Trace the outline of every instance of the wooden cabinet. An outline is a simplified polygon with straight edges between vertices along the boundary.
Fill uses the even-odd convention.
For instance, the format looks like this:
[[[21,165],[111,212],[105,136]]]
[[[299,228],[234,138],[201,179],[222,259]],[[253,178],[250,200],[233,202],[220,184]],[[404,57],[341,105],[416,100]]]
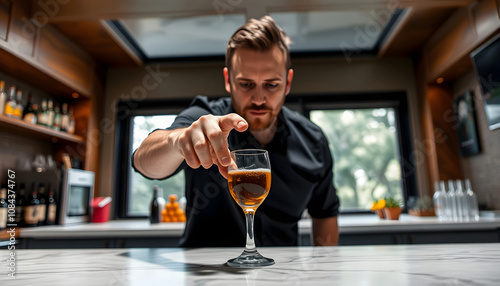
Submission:
[[[47,145],[44,150],[52,151],[56,161],[60,161],[60,153],[66,153],[78,157],[83,161],[83,168],[98,173],[99,141],[95,140],[95,132],[98,128],[99,117],[101,113],[98,109],[102,104],[104,92],[101,69],[89,54],[68,39],[50,24],[37,22],[30,17],[31,1],[23,0],[18,1],[0,0],[0,78],[4,74],[41,92],[59,102],[67,102],[74,107],[74,113],[76,124],[75,134],[60,132],[40,126],[27,124],[21,121],[4,116],[0,116],[0,137],[13,141],[26,139],[25,143],[22,148],[36,150],[36,144]],[[5,144],[0,152],[0,160],[7,162],[3,156],[9,152],[9,148],[18,147],[11,143]],[[0,164],[0,180],[3,180],[6,169],[12,167],[7,164]],[[24,104],[28,95],[23,94]],[[22,153],[22,149],[15,152]]]

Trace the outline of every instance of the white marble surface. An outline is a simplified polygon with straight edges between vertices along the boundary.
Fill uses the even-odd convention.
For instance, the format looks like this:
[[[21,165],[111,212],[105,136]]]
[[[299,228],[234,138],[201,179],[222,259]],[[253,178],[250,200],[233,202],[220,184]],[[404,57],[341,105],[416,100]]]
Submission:
[[[261,254],[275,259],[276,265],[254,269],[244,269],[232,268],[225,265],[226,260],[237,256],[243,250],[238,248],[165,249],[35,250],[16,250],[17,271],[15,280],[8,278],[5,267],[0,268],[0,285],[52,285],[206,285],[242,285],[248,286],[261,285],[449,285],[500,285],[500,243],[488,244],[407,245],[377,246],[305,247],[281,248],[259,248]],[[0,254],[2,267],[9,254],[3,250]]]
[[[56,226],[47,226],[31,228],[25,228],[21,230],[21,237],[33,237],[39,238],[58,237],[58,238],[85,237],[180,237],[184,230],[184,223],[164,223],[152,225],[146,220],[120,220],[104,223],[89,223],[76,225]],[[491,230],[500,228],[500,218],[481,218],[480,221],[457,223],[459,222],[441,221],[434,217],[417,217],[404,214],[400,215],[400,220],[394,221],[380,219],[374,214],[368,214],[364,215],[343,215],[339,216],[339,231],[344,234],[353,233],[359,233],[393,231],[405,231],[460,230]],[[299,234],[311,234],[311,219],[304,219],[299,222]]]

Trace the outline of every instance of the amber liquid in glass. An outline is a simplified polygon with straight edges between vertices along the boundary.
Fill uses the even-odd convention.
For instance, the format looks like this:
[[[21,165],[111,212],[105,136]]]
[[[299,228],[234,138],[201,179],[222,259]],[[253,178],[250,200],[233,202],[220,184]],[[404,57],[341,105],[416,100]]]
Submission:
[[[236,171],[230,171],[228,174],[228,184],[230,192],[233,198],[245,211],[250,210],[255,211],[267,196],[269,192],[271,184],[271,172],[267,169],[254,169],[256,170]]]

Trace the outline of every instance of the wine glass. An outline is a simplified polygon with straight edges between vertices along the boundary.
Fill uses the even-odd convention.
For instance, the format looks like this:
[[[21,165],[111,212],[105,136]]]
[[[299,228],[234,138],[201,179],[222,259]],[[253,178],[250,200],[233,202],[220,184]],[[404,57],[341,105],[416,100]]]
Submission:
[[[236,150],[231,152],[231,163],[228,167],[228,182],[229,190],[233,198],[244,211],[246,220],[246,228],[247,232],[245,249],[241,255],[233,259],[227,261],[228,265],[234,267],[256,267],[272,265],[275,263],[273,259],[264,257],[256,249],[254,238],[254,216],[257,209],[268,195],[271,184],[271,170],[268,152],[264,150],[254,149],[247,149],[245,150]]]

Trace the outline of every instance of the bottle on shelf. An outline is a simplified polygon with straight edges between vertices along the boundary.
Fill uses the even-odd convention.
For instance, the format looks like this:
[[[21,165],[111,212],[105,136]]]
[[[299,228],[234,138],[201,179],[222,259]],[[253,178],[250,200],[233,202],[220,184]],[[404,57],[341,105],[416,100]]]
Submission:
[[[15,221],[18,227],[19,226],[23,226],[24,222],[24,217],[25,197],[25,185],[26,184],[23,183],[19,184],[18,192],[17,190],[16,194]]]
[[[32,102],[32,94],[29,94],[28,97],[28,101],[23,111],[23,115],[22,117],[24,121],[32,124],[36,124],[37,122],[37,115]]]
[[[161,221],[162,212],[165,207],[166,202],[164,198],[163,197],[163,190],[157,186],[153,186],[153,198],[150,205],[150,211],[149,220],[151,224],[158,223],[162,222]]]
[[[11,117],[15,117],[15,111],[17,104],[16,100],[15,99],[15,90],[16,90],[15,86],[11,85],[10,88],[9,93],[9,97],[5,104],[4,110],[4,114],[7,116]]]
[[[446,191],[444,187],[444,181],[439,182],[439,184],[436,180],[435,185],[435,192],[433,196],[434,209],[435,209],[436,214],[440,220],[446,220],[447,216],[446,214],[447,210],[446,199]]]
[[[33,182],[32,185],[30,199],[26,201],[24,209],[24,225],[27,227],[33,227],[38,226],[38,217],[39,217],[38,213],[39,207],[37,206],[41,203],[40,202],[37,197],[37,186],[35,182]]]
[[[49,183],[48,190],[48,194],[47,207],[45,224],[47,225],[51,225],[55,224],[56,219],[57,203],[54,197],[54,188],[52,183]]]
[[[17,90],[16,95],[16,106],[14,112],[14,117],[18,119],[22,119],[23,115],[24,106],[22,102],[22,92],[21,90]]]
[[[63,103],[62,105],[61,116],[61,127],[60,125],[61,131],[68,132],[69,122],[70,119],[68,111],[68,105],[67,103]]]
[[[67,130],[68,133],[73,134],[75,133],[75,120],[73,111],[73,107],[69,107],[69,120]]]
[[[7,199],[6,193],[7,195],[7,187],[6,185],[2,185],[0,188],[0,230],[6,229],[7,221],[8,205],[7,201],[6,197]]]
[[[466,192],[465,190],[468,205],[469,207],[469,217],[471,220],[478,221],[479,219],[479,211],[477,197],[473,191],[472,192],[471,184],[469,179],[465,179],[465,186]]]
[[[49,128],[53,128],[54,121],[55,115],[55,113],[53,107],[53,100],[51,99],[48,100],[47,115],[47,125]]]
[[[41,106],[38,110],[37,117],[37,123],[40,125],[47,126],[47,99],[44,98],[42,101]]]
[[[5,86],[5,82],[3,81],[4,80],[0,81],[0,114],[4,114],[5,103],[6,103],[8,97],[4,90]]]
[[[38,190],[38,195],[37,197],[39,201],[37,215],[38,213],[38,225],[42,225],[45,223],[46,217],[47,204],[48,200],[46,198],[45,190],[45,186],[42,182],[41,184],[40,182]]]
[[[56,103],[54,110],[54,121],[53,126],[52,128],[57,131],[60,131],[61,129],[61,115],[60,111],[59,104]]]

